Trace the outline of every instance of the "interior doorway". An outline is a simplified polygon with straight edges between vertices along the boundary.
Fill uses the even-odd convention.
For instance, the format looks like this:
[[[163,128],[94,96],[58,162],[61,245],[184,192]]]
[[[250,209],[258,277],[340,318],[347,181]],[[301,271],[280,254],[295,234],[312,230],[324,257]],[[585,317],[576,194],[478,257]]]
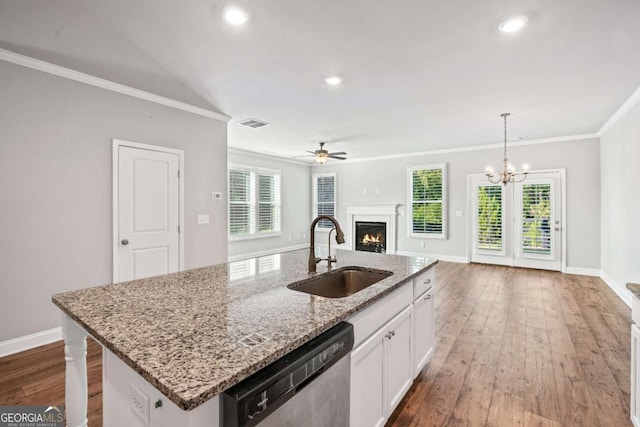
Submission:
[[[524,182],[505,184],[490,184],[484,174],[470,175],[468,185],[468,195],[470,207],[470,258],[473,262],[561,271],[565,270],[564,244],[565,205],[564,184],[564,170],[556,171],[531,171]]]
[[[183,197],[184,191],[182,178],[184,159],[184,151],[174,149],[119,140],[113,140],[113,282],[133,280],[180,271],[184,268],[183,210],[184,202]]]

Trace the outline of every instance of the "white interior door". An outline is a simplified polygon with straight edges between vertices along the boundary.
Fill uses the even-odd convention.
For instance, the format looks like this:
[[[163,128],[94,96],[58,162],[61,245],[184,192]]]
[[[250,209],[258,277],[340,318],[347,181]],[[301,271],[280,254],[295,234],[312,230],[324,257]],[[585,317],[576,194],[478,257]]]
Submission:
[[[180,157],[177,153],[157,151],[126,146],[117,146],[118,167],[117,172],[117,239],[116,243],[117,268],[114,268],[114,282],[132,280],[180,271],[180,194],[179,175]]]
[[[562,264],[562,177],[560,172],[531,172],[524,182],[504,185],[489,183],[484,175],[470,175],[470,192],[472,216],[471,237],[471,261],[475,262],[561,271]]]

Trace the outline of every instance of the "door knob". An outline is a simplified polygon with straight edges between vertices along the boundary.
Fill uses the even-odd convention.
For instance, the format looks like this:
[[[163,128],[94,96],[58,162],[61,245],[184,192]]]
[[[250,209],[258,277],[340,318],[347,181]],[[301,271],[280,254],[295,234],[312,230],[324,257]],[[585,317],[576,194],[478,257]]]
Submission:
[[[127,239],[123,239],[121,242],[121,244],[125,246],[129,244],[129,241]]]

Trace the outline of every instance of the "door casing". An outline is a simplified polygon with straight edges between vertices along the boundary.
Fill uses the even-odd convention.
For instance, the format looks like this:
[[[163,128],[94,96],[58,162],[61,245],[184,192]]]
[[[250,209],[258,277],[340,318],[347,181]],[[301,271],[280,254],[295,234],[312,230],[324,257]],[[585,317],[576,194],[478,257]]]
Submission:
[[[561,272],[566,273],[567,269],[567,259],[566,252],[567,248],[566,235],[567,230],[566,193],[566,168],[559,168],[557,169],[551,169],[533,170],[529,172],[532,175],[546,173],[559,173],[561,182],[561,231]],[[467,259],[469,263],[472,260],[473,242],[472,234],[474,229],[473,200],[473,179],[482,176],[486,176],[483,174],[469,174],[467,177],[467,231],[466,235],[467,241]]]
[[[180,229],[179,238],[179,271],[184,271],[184,174],[184,152],[183,150],[117,139],[112,139],[112,228],[113,232],[112,239],[112,256],[113,260],[112,281],[117,283],[119,275],[119,258],[118,253],[120,244],[119,237],[119,183],[118,179],[119,173],[119,147],[126,147],[168,153],[178,155],[179,161],[180,178],[179,183],[179,225]]]

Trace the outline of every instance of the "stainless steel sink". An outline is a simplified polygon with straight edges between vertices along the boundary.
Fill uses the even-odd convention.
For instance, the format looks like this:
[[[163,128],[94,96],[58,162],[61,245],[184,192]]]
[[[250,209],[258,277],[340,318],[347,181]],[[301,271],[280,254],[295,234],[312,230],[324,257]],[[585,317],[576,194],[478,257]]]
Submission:
[[[330,298],[339,298],[348,296],[356,293],[394,274],[388,271],[356,267],[344,267],[331,272],[290,284],[288,288],[294,290],[314,295]]]

